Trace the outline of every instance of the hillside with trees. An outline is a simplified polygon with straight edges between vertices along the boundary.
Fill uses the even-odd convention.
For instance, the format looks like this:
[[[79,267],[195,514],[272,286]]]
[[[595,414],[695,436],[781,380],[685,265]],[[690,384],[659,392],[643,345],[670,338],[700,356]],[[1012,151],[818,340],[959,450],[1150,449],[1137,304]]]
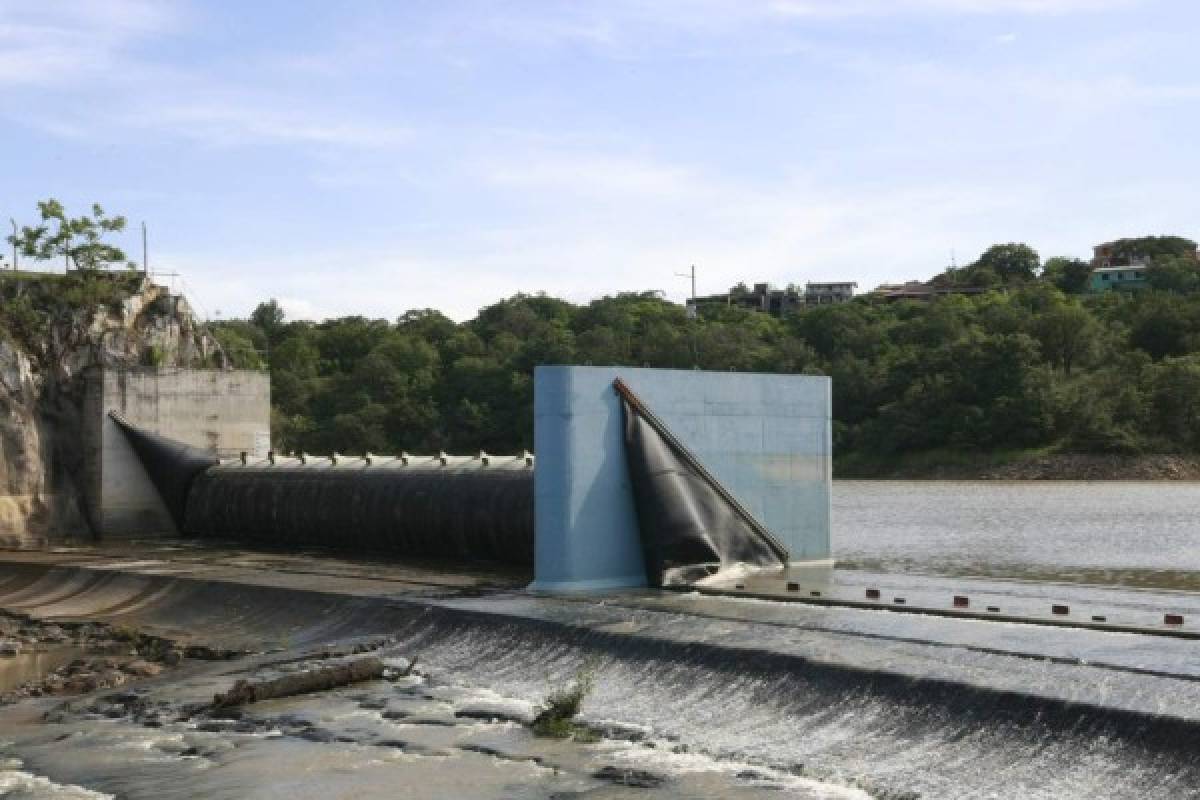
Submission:
[[[1041,260],[1027,244],[996,245],[972,265],[937,276],[934,285],[985,287],[987,292],[890,303],[866,294],[849,303],[811,308],[779,318],[732,307],[703,307],[697,319],[654,293],[620,294],[577,305],[545,295],[517,295],[484,308],[471,320],[458,324],[435,310],[412,310],[393,320],[351,317],[320,322],[288,321],[274,301],[261,304],[248,320],[224,322],[215,333],[235,363],[271,369],[274,398],[274,435],[277,448],[313,452],[519,451],[532,446],[532,371],[539,364],[619,365],[828,375],[833,378],[835,448],[844,474],[888,473],[885,465],[1058,453],[1200,455],[1200,272],[1188,239],[1125,240],[1138,254],[1153,243],[1149,290],[1085,295],[1089,264],[1068,258]]]

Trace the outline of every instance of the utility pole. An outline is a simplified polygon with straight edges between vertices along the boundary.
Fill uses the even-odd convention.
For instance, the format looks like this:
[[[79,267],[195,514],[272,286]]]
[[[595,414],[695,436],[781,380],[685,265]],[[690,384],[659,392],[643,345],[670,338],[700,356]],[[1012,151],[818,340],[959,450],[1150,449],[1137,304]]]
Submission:
[[[695,265],[692,264],[688,273],[673,273],[678,277],[690,278],[691,292],[686,306],[689,318],[692,318],[697,313],[696,296],[696,272]]]
[[[145,221],[142,221],[141,225],[143,252],[143,274],[148,277],[149,273],[149,269],[147,243],[147,230]]]
[[[12,241],[13,253],[13,270],[14,272],[18,271],[18,250],[17,245],[18,227],[15,219],[10,217],[10,221],[13,229],[13,237]]]
[[[696,269],[694,264],[692,264],[688,273],[675,273],[676,276],[681,277],[690,278],[691,288],[690,300],[694,303],[696,296]]]

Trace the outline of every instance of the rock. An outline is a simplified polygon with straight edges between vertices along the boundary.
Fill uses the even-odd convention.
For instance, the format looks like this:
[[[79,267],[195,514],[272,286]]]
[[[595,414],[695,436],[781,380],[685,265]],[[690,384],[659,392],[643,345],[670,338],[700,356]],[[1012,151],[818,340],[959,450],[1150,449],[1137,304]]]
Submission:
[[[123,685],[126,681],[125,674],[115,669],[102,671],[99,675],[99,685],[107,687],[115,687]]]
[[[153,677],[163,672],[164,666],[139,659],[128,663],[123,666],[124,672],[140,677]]]
[[[643,742],[647,736],[647,729],[635,726],[612,722],[600,722],[588,726],[588,730],[596,736],[603,738],[621,740],[632,742]]]
[[[183,659],[184,655],[181,649],[175,648],[169,649],[163,654],[162,661],[166,666],[177,666]]]
[[[477,743],[465,743],[459,745],[459,749],[466,752],[472,752],[509,761],[542,764],[542,759],[537,755],[513,753],[496,747]]]
[[[60,627],[56,625],[48,625],[41,629],[39,637],[41,641],[60,643],[71,639],[70,635]]]
[[[478,720],[492,722],[513,722],[519,724],[531,724],[533,714],[525,713],[511,707],[482,705],[478,706],[465,707],[454,712],[455,718]]]
[[[22,645],[17,641],[10,639],[0,640],[0,657],[14,657],[20,654],[22,650]]]
[[[100,681],[96,673],[82,672],[71,677],[65,684],[65,689],[72,692],[81,693],[85,693],[93,691],[99,687]]]
[[[612,783],[617,785],[635,788],[658,788],[666,782],[666,777],[642,770],[623,768],[609,765],[593,773],[594,778]]]

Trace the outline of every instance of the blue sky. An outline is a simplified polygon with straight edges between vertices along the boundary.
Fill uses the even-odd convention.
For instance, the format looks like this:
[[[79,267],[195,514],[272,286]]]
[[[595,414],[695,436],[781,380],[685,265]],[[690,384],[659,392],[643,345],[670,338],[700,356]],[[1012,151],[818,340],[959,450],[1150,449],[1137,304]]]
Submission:
[[[1124,235],[1175,233],[1197,238],[1200,4],[1187,0],[699,0],[540,2],[144,2],[140,0],[0,0],[0,212],[32,222],[35,201],[51,195],[78,209],[95,200],[149,226],[153,268],[180,272],[193,299],[207,314],[244,315],[260,300],[277,296],[293,318],[356,314],[392,318],[411,308],[437,307],[460,319],[504,295],[542,290],[579,301],[622,290],[660,289],[682,300],[688,283],[674,274],[696,263],[701,293],[718,292],[737,281],[857,280],[862,288],[940,272],[954,254],[966,263],[992,242],[1026,240],[1044,255],[1089,255],[1092,243]]]

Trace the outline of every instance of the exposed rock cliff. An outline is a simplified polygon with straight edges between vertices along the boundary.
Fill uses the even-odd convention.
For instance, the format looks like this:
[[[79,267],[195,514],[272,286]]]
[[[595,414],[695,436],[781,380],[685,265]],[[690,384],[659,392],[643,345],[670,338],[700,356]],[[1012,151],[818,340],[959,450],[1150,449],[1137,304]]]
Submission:
[[[215,340],[198,324],[185,300],[136,273],[72,274],[66,275],[0,274],[0,546],[34,546],[49,541],[90,536],[90,530],[79,491],[82,452],[79,447],[85,370],[96,365],[181,367],[224,366],[224,358]]]

